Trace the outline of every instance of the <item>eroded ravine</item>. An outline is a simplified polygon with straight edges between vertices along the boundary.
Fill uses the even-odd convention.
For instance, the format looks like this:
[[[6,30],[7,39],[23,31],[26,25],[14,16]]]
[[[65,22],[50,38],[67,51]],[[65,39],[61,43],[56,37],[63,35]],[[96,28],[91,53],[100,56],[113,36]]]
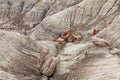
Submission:
[[[120,34],[119,36],[120,30],[119,26],[120,18],[119,11],[120,5],[119,6],[120,0],[63,0],[0,0],[0,30],[0,45],[0,79],[5,80],[63,80],[104,80],[102,79],[109,80],[120,80],[120,68],[119,70],[120,64],[120,48],[119,44]],[[66,38],[62,46],[59,42],[62,38],[66,36],[60,36],[64,30],[69,30],[72,29],[74,33],[71,33],[73,37],[68,37],[66,41]],[[70,40],[78,36],[83,38],[79,40],[75,39],[75,41]],[[43,48],[45,51],[49,50],[49,53],[42,53]],[[40,75],[36,72],[39,67],[39,71]],[[40,63],[40,66],[36,66],[36,65]],[[56,40],[54,39],[58,39],[58,43]]]

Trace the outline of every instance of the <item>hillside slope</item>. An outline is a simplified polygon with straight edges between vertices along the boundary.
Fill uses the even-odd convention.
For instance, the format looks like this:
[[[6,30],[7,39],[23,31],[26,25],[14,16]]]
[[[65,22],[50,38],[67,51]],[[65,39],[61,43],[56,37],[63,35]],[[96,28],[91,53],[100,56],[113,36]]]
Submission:
[[[120,80],[120,26],[120,0],[0,0],[0,80]],[[58,42],[52,41],[61,35],[64,30],[73,30],[73,33],[82,36],[82,39],[71,42],[64,41],[64,46],[60,49],[61,44]]]

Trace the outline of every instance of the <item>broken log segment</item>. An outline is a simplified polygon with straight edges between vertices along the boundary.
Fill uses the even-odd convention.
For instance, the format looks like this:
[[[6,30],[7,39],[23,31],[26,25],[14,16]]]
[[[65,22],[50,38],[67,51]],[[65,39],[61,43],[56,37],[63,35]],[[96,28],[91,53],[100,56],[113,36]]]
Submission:
[[[49,56],[50,54],[49,53],[49,49],[47,49],[45,50],[47,51],[43,50],[42,51],[39,61],[37,65],[37,73],[41,75],[41,74],[44,75],[48,76],[48,77],[52,75],[53,74],[55,70],[57,65],[58,65],[60,61],[60,57],[58,56],[54,56],[56,55]],[[47,58],[48,59],[45,58],[46,56]],[[47,57],[48,56],[50,57]]]

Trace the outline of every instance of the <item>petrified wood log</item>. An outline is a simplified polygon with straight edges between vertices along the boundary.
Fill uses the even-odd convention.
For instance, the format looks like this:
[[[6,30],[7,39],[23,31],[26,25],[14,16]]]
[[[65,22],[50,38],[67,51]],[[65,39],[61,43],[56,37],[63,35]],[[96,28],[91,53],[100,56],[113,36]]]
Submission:
[[[40,53],[40,58],[38,63],[37,66],[38,70],[36,71],[39,73],[47,76],[51,76],[54,72],[56,68],[56,67],[59,63],[60,61],[60,57],[59,56],[51,55],[49,53],[49,49],[45,50],[47,49],[43,50],[41,54]]]

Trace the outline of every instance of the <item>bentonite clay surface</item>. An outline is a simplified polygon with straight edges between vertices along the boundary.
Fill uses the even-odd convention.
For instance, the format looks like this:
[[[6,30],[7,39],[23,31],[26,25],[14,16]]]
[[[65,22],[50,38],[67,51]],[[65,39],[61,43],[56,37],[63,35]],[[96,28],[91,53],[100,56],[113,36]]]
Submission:
[[[0,80],[120,80],[120,0],[0,0]],[[70,30],[72,31],[66,34],[71,35],[66,37],[65,31]],[[79,41],[77,36],[81,36],[80,37]],[[75,39],[72,41],[71,43],[71,39]]]

